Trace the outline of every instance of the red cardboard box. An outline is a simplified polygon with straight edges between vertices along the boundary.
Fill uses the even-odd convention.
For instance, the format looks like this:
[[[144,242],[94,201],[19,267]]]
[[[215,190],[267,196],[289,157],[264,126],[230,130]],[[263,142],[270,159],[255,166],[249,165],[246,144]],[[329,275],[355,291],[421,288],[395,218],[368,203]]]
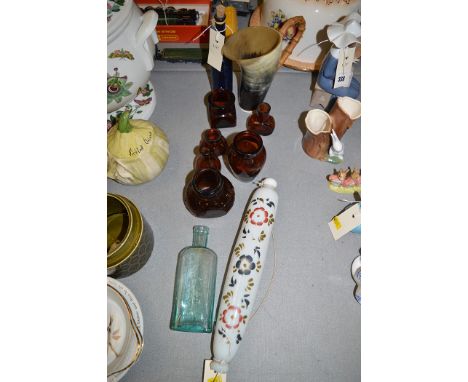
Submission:
[[[190,47],[187,43],[199,45],[209,43],[209,30],[202,34],[211,22],[211,17],[210,13],[211,7],[211,0],[161,0],[161,3],[157,0],[134,0],[137,5],[143,9],[148,6],[157,7],[163,4],[178,9],[182,8],[195,9],[199,12],[199,19],[197,25],[169,25],[159,24],[156,26],[156,30],[162,49],[166,43],[177,44],[183,44]]]

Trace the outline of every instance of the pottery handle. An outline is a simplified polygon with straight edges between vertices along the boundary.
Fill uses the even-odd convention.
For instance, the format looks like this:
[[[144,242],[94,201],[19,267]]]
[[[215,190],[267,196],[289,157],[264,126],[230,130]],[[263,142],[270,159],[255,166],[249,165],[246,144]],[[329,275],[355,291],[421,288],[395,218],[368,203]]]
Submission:
[[[145,65],[147,70],[152,70],[154,65],[153,57],[154,53],[154,47],[149,47],[147,39],[151,36],[154,44],[159,43],[155,29],[158,21],[158,15],[155,11],[151,10],[143,14],[142,19],[142,23],[135,36],[136,42],[136,46],[141,46],[142,44],[144,48],[149,54],[144,56]]]
[[[289,28],[293,26],[297,28],[296,33],[283,51],[281,55],[279,63],[280,68],[285,62],[291,54],[294,49],[300,40],[306,28],[306,22],[303,16],[296,16],[285,21],[279,31],[283,38],[285,37]]]
[[[136,43],[138,46],[144,43],[144,42],[155,30],[158,20],[158,15],[155,11],[151,10],[143,14],[142,19],[142,23],[136,34]]]

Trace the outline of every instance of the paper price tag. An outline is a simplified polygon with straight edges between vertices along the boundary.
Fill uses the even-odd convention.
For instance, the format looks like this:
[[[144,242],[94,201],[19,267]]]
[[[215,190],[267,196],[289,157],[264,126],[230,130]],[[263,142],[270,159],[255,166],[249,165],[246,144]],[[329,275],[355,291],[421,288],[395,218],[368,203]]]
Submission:
[[[334,84],[334,88],[345,87],[349,87],[353,76],[352,67],[353,62],[355,54],[355,48],[350,48],[346,47],[345,49],[340,49],[338,62],[336,71]]]
[[[360,205],[356,203],[352,205],[352,206],[333,218],[328,224],[335,240],[337,240],[361,224],[361,209]]]
[[[218,373],[217,373],[210,369],[211,360],[205,360],[204,363],[204,369],[203,382],[227,382],[227,379],[226,374]]]
[[[220,33],[216,31],[212,28],[210,28],[209,45],[209,51],[207,63],[214,68],[219,71],[221,71],[222,61],[223,61],[222,48],[224,44],[225,37]]]

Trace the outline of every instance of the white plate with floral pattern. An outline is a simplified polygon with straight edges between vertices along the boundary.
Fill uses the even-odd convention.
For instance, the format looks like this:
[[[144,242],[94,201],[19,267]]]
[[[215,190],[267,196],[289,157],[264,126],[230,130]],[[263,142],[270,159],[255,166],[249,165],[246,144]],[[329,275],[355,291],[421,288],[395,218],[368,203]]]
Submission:
[[[108,276],[107,281],[107,368],[108,382],[117,382],[122,378],[138,359],[143,349],[143,318],[140,306],[134,294],[122,283]]]

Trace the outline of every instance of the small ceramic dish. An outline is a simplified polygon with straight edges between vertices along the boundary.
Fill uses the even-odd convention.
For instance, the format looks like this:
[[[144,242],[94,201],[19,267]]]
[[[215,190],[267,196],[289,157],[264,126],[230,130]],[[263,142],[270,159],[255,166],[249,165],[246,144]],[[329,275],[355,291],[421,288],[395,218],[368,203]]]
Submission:
[[[124,285],[120,282],[108,276],[107,281],[107,374],[107,382],[118,382],[136,362],[141,354],[144,345],[143,338],[143,318],[140,306],[132,292]]]

